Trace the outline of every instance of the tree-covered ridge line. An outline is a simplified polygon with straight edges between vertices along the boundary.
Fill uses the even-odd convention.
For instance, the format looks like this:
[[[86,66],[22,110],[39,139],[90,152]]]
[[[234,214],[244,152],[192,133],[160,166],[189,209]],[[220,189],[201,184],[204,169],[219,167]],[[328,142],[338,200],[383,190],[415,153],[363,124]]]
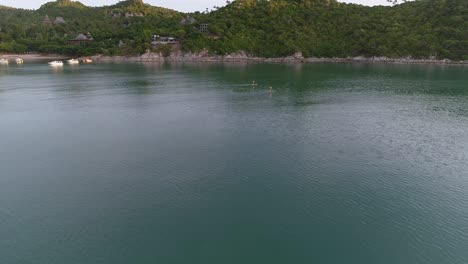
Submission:
[[[169,47],[153,47],[151,43],[153,35],[172,36],[181,42],[177,47],[185,51],[197,52],[203,50],[219,55],[244,52],[252,56],[267,57],[281,57],[300,52],[306,57],[324,57],[383,56],[391,58],[405,57],[468,60],[468,0],[424,0],[405,3],[391,7],[385,6],[372,7],[341,3],[331,0],[235,0],[220,8],[216,7],[210,11],[187,14],[164,8],[151,6],[140,0],[126,0],[110,6],[96,7],[88,7],[78,2],[67,0],[59,0],[44,5],[37,10],[6,9],[0,8],[0,52],[20,53],[28,51],[80,55],[104,54],[109,55],[132,55],[141,54],[150,49],[167,52]],[[79,34],[89,32],[93,35],[94,42],[81,45],[70,45],[69,40]],[[52,21],[57,17],[63,17],[66,24],[46,25],[42,22],[47,14]],[[184,24],[179,22],[189,14],[196,22]],[[209,24],[209,33],[203,33],[199,31],[200,24]]]

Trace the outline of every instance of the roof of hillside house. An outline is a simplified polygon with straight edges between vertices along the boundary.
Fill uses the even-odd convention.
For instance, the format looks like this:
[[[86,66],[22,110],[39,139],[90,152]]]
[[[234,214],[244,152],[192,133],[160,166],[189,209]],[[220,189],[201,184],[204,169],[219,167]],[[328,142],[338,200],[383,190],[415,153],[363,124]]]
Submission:
[[[84,41],[91,40],[91,39],[87,37],[83,34],[80,34],[75,38],[72,40],[79,41]]]
[[[66,23],[64,19],[62,18],[64,17],[56,17],[55,22],[54,20],[54,24],[65,24]]]
[[[193,17],[189,16],[187,16],[187,17],[181,20],[180,23],[182,25],[188,25],[193,24],[197,22]]]
[[[46,24],[52,24],[51,20],[48,16],[47,14],[44,18],[43,23]]]

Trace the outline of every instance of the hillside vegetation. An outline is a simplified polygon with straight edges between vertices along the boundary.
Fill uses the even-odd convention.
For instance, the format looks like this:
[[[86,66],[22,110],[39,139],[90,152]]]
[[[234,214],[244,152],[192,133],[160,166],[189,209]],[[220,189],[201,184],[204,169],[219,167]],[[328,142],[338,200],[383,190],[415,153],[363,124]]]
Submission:
[[[148,49],[153,49],[151,42],[152,35],[173,36],[180,40],[182,50],[197,52],[205,49],[214,54],[229,54],[243,51],[250,55],[265,57],[276,57],[287,56],[299,51],[307,57],[330,57],[373,56],[453,59],[460,60],[468,60],[468,0],[424,0],[406,3],[390,7],[379,6],[373,7],[341,3],[331,0],[238,0],[208,12],[190,14],[198,22],[185,26],[179,23],[187,14],[164,8],[147,5],[141,0],[127,0],[114,5],[101,7],[88,7],[78,2],[67,0],[59,0],[44,5],[38,10],[7,9],[0,7],[0,52],[12,52],[19,53],[29,51],[83,55],[87,55],[99,53],[109,55],[129,55],[142,54]],[[68,41],[80,33],[91,33],[95,41],[84,45],[70,45]],[[63,17],[67,23],[56,25],[44,25],[43,21],[46,14],[53,20],[57,17]],[[200,23],[209,24],[209,33],[201,33],[198,29]],[[125,17],[125,13],[138,15]]]

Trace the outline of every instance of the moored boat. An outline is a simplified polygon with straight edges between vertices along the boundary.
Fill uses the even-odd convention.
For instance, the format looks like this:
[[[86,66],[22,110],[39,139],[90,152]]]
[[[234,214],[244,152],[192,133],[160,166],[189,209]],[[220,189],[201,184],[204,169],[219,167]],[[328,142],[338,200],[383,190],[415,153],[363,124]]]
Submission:
[[[63,62],[61,61],[53,61],[48,63],[50,66],[59,67],[63,66]]]
[[[15,62],[17,63],[15,64],[23,64],[24,62],[24,60],[20,58],[16,58]]]
[[[8,59],[0,59],[0,65],[8,65],[9,63]]]
[[[77,59],[69,59],[71,60],[67,60],[68,64],[73,65],[79,64],[79,60]]]
[[[94,61],[90,58],[83,58],[83,62],[86,63],[91,63]]]

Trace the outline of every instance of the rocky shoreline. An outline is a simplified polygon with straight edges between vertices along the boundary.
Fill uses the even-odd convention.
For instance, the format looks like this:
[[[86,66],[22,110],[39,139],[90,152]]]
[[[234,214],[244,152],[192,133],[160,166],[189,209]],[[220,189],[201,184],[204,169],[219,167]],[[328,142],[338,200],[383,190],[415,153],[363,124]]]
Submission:
[[[140,56],[93,56],[92,58],[98,62],[146,62],[150,63],[173,62],[212,62],[216,63],[229,62],[245,62],[260,63],[290,63],[294,64],[299,63],[366,63],[389,64],[427,64],[450,65],[468,65],[468,61],[455,61],[446,59],[442,60],[432,59],[393,58],[381,57],[364,57],[332,58],[306,58],[299,52],[291,56],[279,58],[265,58],[248,56],[245,52],[240,52],[235,54],[223,55],[213,55],[205,51],[197,53],[190,53],[174,52],[168,56],[164,56],[158,53],[148,52]]]

